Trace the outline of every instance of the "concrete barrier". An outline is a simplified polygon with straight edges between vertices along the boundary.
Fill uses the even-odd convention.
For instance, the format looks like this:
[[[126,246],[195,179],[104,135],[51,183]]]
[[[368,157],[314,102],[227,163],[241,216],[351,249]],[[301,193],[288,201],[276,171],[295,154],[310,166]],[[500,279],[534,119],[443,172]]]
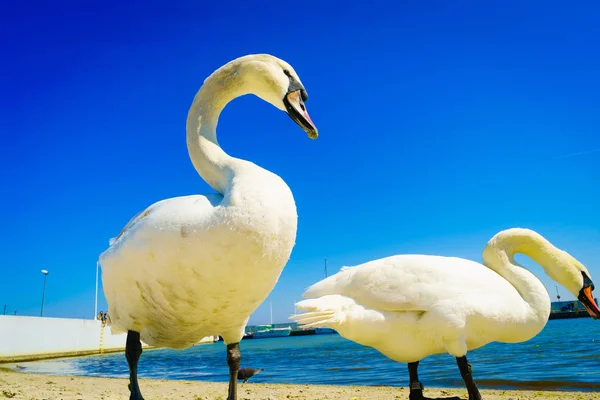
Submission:
[[[112,335],[110,327],[97,320],[16,316],[10,316],[0,315],[0,363],[28,361],[53,358],[123,351],[125,347],[127,334]],[[218,341],[218,336],[208,336],[200,340],[197,344],[212,343]],[[142,343],[142,348],[149,349],[148,345]]]
[[[121,351],[125,350],[126,334],[112,335],[109,327],[96,320],[16,316],[0,316],[0,362],[26,361],[69,356],[94,354],[108,352]],[[144,343],[143,347],[148,348]]]

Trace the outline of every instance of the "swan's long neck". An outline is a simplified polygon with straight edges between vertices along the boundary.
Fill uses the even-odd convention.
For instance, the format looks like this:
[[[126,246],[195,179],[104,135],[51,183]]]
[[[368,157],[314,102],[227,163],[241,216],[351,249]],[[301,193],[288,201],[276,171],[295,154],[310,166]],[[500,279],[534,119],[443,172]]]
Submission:
[[[485,265],[496,272],[513,285],[529,308],[524,316],[525,322],[535,320],[544,326],[550,312],[550,298],[543,284],[537,277],[514,260],[514,255],[520,253],[529,257],[542,266],[547,273],[554,265],[555,255],[558,250],[542,237],[533,231],[521,229],[516,229],[499,233],[490,240],[483,252],[483,260]]]
[[[230,156],[219,146],[216,135],[216,129],[219,116],[224,107],[233,99],[251,92],[248,80],[244,78],[245,72],[243,67],[240,63],[232,62],[220,68],[207,78],[195,97],[189,111],[186,126],[187,145],[190,158],[195,168],[200,175],[213,189],[222,194],[230,181],[233,173],[232,167],[237,159]]]

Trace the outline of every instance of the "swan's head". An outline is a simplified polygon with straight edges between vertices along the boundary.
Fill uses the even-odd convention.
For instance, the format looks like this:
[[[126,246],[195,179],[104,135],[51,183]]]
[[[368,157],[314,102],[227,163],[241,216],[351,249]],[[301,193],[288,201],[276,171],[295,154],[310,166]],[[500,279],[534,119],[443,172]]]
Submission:
[[[295,70],[286,62],[276,57],[266,54],[256,54],[242,57],[236,60],[254,94],[285,112],[313,139],[318,138],[318,130],[309,115],[304,104],[308,100],[308,95]]]
[[[582,303],[592,318],[596,319],[600,318],[600,309],[594,300],[593,293],[595,287],[592,281],[590,273],[585,266],[576,259],[566,252],[563,251],[557,261],[559,267],[547,272],[549,276],[556,281],[561,283],[566,288]]]

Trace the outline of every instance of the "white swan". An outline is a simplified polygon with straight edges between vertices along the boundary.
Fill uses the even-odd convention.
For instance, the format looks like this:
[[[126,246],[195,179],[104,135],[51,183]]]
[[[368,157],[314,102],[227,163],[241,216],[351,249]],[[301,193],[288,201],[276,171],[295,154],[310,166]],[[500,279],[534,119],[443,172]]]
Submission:
[[[550,298],[543,284],[530,272],[516,263],[513,256],[517,253],[525,254],[541,265],[549,276],[580,299],[593,319],[600,317],[600,311],[592,296],[593,285],[587,268],[567,253],[555,247],[540,235],[530,230],[515,228],[500,232],[491,239],[483,251],[484,265],[465,259],[426,255],[399,255],[372,261],[353,267],[343,267],[340,272],[311,286],[302,296],[309,299],[296,303],[297,309],[306,312],[292,317],[305,327],[329,327],[337,330],[341,336],[363,345],[373,347],[392,360],[409,363],[410,400],[423,399],[422,386],[418,381],[417,371],[418,361],[429,355],[447,352],[455,356],[471,400],[481,398],[472,377],[465,353],[494,341],[513,343],[529,340],[540,332],[547,322],[550,311]]]
[[[240,360],[239,343],[250,315],[271,292],[290,256],[296,238],[297,220],[295,201],[289,188],[280,177],[250,162],[229,156],[218,146],[216,128],[220,112],[232,99],[247,94],[254,94],[289,114],[313,139],[317,137],[317,131],[304,106],[307,94],[297,74],[289,64],[273,56],[261,54],[244,56],[222,66],[207,78],[193,100],[187,119],[187,144],[191,160],[200,176],[219,193],[171,198],[153,204],[130,221],[100,257],[104,292],[108,303],[112,333],[127,332],[126,356],[129,364],[131,399],[142,399],[137,380],[137,365],[141,352],[140,340],[152,346],[183,349],[193,345],[205,336],[220,334],[227,345],[227,359],[230,370],[229,400],[237,399],[236,379]]]

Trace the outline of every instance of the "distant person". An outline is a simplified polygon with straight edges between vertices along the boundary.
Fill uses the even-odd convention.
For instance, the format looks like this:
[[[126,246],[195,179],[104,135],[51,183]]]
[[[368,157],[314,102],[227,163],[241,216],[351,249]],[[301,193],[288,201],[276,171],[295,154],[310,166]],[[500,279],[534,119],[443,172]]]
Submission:
[[[100,311],[97,317],[97,320],[103,320],[104,316],[104,313],[101,311]]]

